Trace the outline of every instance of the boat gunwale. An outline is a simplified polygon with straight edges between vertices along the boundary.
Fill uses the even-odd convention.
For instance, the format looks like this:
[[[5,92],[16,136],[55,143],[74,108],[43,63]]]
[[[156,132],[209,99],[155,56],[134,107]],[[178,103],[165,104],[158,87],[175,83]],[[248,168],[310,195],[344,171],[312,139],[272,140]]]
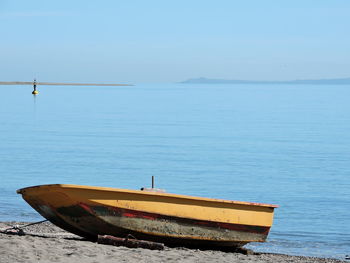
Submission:
[[[209,202],[224,203],[235,204],[239,205],[256,206],[263,207],[278,208],[278,205],[262,203],[250,202],[240,201],[228,200],[212,198],[199,197],[195,196],[184,195],[169,193],[155,192],[149,191],[135,190],[115,188],[110,187],[90,186],[81,185],[67,184],[46,184],[42,185],[39,185],[22,188],[17,190],[17,193],[20,194],[24,191],[35,188],[60,188],[77,189],[88,190],[103,191],[114,192],[127,193],[143,195],[160,196],[177,198],[191,200],[205,201]]]

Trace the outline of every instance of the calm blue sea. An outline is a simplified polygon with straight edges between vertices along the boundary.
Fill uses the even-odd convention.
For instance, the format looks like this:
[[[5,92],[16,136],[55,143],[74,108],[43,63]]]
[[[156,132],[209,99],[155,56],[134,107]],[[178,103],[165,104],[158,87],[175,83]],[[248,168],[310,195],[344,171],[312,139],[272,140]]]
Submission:
[[[350,86],[306,85],[247,85],[139,84],[132,87],[39,87],[40,95],[33,97],[30,86],[0,86],[1,98],[0,109],[0,221],[32,221],[41,220],[40,216],[16,194],[16,189],[39,184],[64,183],[138,189],[143,186],[150,186],[152,174],[156,179],[156,186],[173,193],[247,201],[273,203],[281,206],[276,210],[274,224],[267,243],[249,245],[253,250],[323,257],[344,258],[350,250]]]

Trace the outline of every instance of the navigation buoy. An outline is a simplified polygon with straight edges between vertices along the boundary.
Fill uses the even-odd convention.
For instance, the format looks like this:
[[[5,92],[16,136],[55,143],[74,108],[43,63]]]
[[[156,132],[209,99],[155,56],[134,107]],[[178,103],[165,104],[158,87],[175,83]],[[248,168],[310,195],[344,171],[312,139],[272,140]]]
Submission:
[[[32,93],[33,95],[37,95],[39,93],[36,89],[36,79],[34,79],[33,84],[33,89]]]

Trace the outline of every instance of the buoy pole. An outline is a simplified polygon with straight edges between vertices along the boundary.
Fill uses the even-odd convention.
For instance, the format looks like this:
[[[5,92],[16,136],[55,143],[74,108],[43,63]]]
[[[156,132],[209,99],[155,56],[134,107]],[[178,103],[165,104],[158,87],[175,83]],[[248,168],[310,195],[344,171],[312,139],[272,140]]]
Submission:
[[[36,89],[36,79],[34,79],[33,84],[33,89],[32,93],[33,95],[37,95],[39,93]]]
[[[152,190],[154,187],[154,176],[152,176]]]

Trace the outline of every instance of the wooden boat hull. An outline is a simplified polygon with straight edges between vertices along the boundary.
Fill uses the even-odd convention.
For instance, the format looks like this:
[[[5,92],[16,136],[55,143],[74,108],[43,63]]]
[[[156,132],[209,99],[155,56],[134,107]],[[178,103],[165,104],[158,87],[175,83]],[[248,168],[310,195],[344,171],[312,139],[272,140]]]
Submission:
[[[43,216],[59,227],[76,234],[91,239],[96,239],[97,235],[112,235],[120,237],[125,237],[130,234],[136,238],[164,243],[170,246],[205,247],[211,248],[240,247],[249,242],[264,242],[269,232],[273,219],[274,205],[261,204],[213,199],[179,195],[109,188],[68,185],[44,185],[19,189],[18,191],[29,204]]]

